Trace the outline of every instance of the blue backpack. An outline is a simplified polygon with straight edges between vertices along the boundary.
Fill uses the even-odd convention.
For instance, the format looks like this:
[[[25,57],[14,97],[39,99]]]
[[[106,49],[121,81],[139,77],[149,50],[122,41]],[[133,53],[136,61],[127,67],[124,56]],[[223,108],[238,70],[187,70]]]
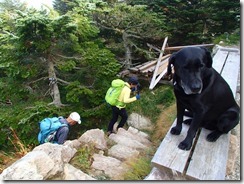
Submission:
[[[40,131],[38,135],[38,140],[40,144],[42,144],[48,142],[53,142],[57,131],[60,127],[67,126],[69,125],[62,123],[58,120],[62,118],[63,117],[54,117],[52,118],[46,118],[39,122]]]

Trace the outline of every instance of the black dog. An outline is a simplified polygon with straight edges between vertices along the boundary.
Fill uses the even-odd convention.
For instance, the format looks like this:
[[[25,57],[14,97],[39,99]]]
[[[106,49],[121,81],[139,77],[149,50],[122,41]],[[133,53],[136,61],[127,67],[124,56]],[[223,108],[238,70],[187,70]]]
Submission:
[[[222,134],[226,134],[238,124],[239,120],[240,110],[233,96],[233,94],[228,84],[216,70],[212,68],[212,58],[210,53],[206,48],[200,47],[186,47],[177,52],[172,54],[169,60],[167,75],[172,73],[171,69],[173,64],[174,68],[174,73],[173,77],[174,93],[176,98],[177,110],[177,125],[171,129],[171,134],[179,135],[182,129],[183,118],[185,111],[192,114],[192,119],[184,121],[190,125],[186,138],[177,146],[183,150],[188,150],[192,147],[192,142],[198,129],[202,127],[213,131],[207,136],[207,141],[213,142],[217,140]]]

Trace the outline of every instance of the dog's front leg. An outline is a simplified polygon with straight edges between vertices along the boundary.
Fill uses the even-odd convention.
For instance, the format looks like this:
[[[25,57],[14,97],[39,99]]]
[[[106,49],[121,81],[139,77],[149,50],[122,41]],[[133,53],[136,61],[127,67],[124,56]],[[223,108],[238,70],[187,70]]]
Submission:
[[[170,132],[171,132],[171,134],[175,135],[179,135],[181,133],[182,127],[183,119],[185,108],[183,108],[182,104],[181,106],[179,102],[177,102],[177,121],[176,126],[173,127]]]
[[[191,123],[189,129],[188,129],[186,138],[178,145],[179,148],[183,150],[189,150],[191,148],[193,140],[195,136],[197,131],[200,126],[203,116],[203,114],[201,113],[195,114],[195,112]]]

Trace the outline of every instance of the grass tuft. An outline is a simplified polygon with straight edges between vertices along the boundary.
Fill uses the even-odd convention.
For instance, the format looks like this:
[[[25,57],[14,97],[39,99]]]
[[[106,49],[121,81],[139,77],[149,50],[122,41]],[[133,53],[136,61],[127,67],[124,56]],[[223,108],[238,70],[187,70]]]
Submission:
[[[124,178],[124,180],[143,180],[150,172],[152,168],[151,167],[151,157],[143,156],[142,157],[136,158],[134,158],[126,162],[126,163],[129,167],[130,168],[128,172],[123,176]]]

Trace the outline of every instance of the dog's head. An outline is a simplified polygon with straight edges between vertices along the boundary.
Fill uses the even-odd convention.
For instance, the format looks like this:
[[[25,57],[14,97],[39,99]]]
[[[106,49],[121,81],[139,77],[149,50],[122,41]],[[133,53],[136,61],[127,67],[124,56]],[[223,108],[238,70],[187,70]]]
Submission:
[[[203,86],[202,78],[204,77],[204,73],[208,69],[212,67],[212,58],[210,53],[206,48],[202,47],[186,47],[177,52],[172,54],[169,60],[168,69],[167,74],[168,72],[168,75],[172,73],[171,70],[171,65],[175,66],[174,67],[174,74],[175,78],[174,82],[177,82],[178,85],[181,86],[184,91],[186,95],[195,94],[200,94],[202,90]]]

